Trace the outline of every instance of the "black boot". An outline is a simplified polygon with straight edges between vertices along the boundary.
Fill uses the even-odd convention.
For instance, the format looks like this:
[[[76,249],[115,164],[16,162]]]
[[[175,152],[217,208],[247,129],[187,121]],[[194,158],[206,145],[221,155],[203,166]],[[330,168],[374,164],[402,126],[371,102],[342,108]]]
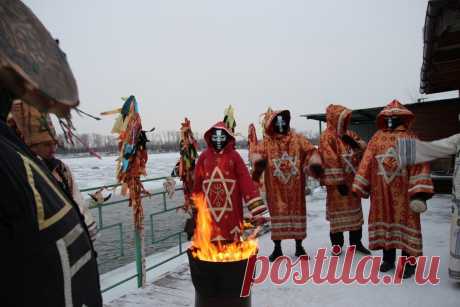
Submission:
[[[390,249],[388,250],[383,250],[383,261],[380,267],[380,272],[386,272],[395,268],[396,253],[396,249]]]
[[[278,257],[283,256],[282,250],[281,247],[281,240],[273,240],[274,244],[274,249],[272,253],[269,257],[269,261],[271,262],[275,261]]]
[[[406,263],[404,273],[402,278],[405,279],[411,278],[415,273],[416,267],[416,265],[413,265],[409,263]]]
[[[337,232],[335,233],[330,233],[330,238],[332,246],[332,250],[331,252],[333,256],[338,256],[342,253],[342,249],[344,242],[344,237],[343,232]]]
[[[404,272],[402,278],[405,279],[411,278],[415,273],[416,268],[416,264],[415,263],[413,264],[410,263],[409,257],[411,257],[409,254],[404,251],[402,251],[401,255],[404,256],[406,256],[408,259],[406,260]]]
[[[298,257],[302,256],[303,255],[307,255],[306,251],[305,250],[302,245],[302,240],[295,240],[296,242],[296,249],[295,256]]]
[[[356,251],[357,251],[366,255],[371,255],[371,252],[363,245],[361,240],[362,238],[362,228],[360,228],[360,229],[352,231],[349,232],[349,237],[350,245],[355,245],[356,247]]]

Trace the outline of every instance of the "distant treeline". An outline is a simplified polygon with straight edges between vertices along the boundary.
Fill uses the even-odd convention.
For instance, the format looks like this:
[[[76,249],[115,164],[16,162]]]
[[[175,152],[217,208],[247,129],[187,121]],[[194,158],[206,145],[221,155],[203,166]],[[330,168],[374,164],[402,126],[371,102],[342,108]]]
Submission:
[[[156,153],[165,152],[179,152],[180,133],[177,131],[155,131],[147,134],[149,141],[147,144],[148,151]],[[78,134],[79,138],[92,149],[99,153],[114,154],[118,152],[118,142],[116,137],[112,135],[104,135],[93,133],[87,133],[83,134]],[[77,140],[73,138],[74,145],[67,143],[64,139],[64,135],[59,135],[58,139],[61,145],[58,149],[58,154],[73,154],[86,153],[87,151],[86,147]],[[317,133],[309,132],[302,132],[313,144],[318,144],[319,137]],[[236,146],[239,149],[247,149],[247,138],[240,136],[237,137]],[[195,135],[201,149],[205,148],[206,146],[203,135],[199,136]]]

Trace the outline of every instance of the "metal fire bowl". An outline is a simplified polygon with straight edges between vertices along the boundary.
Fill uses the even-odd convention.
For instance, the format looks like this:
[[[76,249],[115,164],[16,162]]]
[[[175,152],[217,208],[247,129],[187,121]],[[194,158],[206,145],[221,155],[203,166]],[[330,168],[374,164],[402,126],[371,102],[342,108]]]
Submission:
[[[251,300],[250,296],[244,298],[240,297],[248,259],[231,262],[214,262],[204,261],[194,258],[190,249],[187,252],[189,260],[192,282],[195,288],[195,307],[251,307]]]

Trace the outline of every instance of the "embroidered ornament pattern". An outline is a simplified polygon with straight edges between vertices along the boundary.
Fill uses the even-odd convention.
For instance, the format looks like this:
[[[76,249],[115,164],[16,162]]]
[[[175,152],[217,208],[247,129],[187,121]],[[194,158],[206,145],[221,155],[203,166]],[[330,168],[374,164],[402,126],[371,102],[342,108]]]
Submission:
[[[402,176],[402,167],[398,160],[398,155],[394,147],[390,147],[385,153],[380,155],[376,155],[375,157],[378,163],[378,169],[379,167],[378,175],[382,176],[387,184],[389,184],[398,176]],[[393,171],[390,169],[394,169]]]
[[[356,174],[356,169],[353,165],[353,161],[352,160],[354,153],[355,152],[351,149],[346,153],[341,155],[343,160],[345,164],[344,171],[346,173],[351,173]]]
[[[287,152],[283,152],[281,158],[276,159],[272,159],[273,163],[275,169],[273,175],[279,179],[283,184],[287,184],[291,178],[297,176],[299,172],[296,166],[297,162],[297,157],[290,156]]]
[[[205,192],[205,197],[210,211],[213,217],[216,222],[220,222],[220,221],[226,212],[230,212],[233,210],[233,206],[231,196],[235,188],[236,180],[230,179],[225,179],[222,172],[219,167],[216,166],[213,171],[209,180],[204,180],[202,185]]]

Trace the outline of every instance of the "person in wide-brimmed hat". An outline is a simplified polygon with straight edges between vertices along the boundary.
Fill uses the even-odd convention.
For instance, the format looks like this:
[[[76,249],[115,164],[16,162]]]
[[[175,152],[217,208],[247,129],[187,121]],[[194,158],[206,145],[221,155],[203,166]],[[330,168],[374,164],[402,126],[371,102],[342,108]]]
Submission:
[[[1,306],[81,306],[102,307],[102,298],[95,250],[90,238],[88,229],[76,203],[57,182],[43,161],[37,157],[6,122],[13,101],[19,99],[38,108],[41,112],[51,112],[68,119],[71,111],[79,103],[77,87],[65,55],[43,25],[24,3],[18,0],[1,0],[0,5],[0,97],[0,184],[2,195],[0,202],[0,271],[3,282],[0,294]]]
[[[80,192],[76,181],[70,168],[61,160],[55,157],[56,148],[58,144],[56,133],[49,114],[42,113],[35,108],[17,99],[12,106],[10,122],[14,127],[24,141],[37,156],[44,161],[47,166],[66,193],[77,203],[81,213],[88,228],[92,241],[96,241],[97,225],[88,207]]]

